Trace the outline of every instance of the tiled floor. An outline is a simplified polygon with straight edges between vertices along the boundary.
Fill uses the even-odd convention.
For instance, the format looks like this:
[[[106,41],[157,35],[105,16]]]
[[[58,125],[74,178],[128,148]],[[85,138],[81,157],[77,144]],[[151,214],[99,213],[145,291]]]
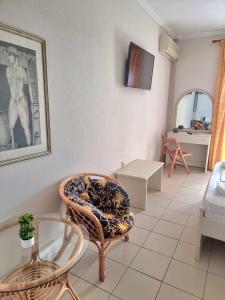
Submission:
[[[82,300],[116,300],[120,299],[159,300],[225,300],[225,243],[208,239],[205,244],[201,258],[198,262],[195,259],[199,209],[198,208],[209,178],[210,173],[204,174],[201,169],[193,168],[191,173],[188,177],[182,169],[177,169],[171,178],[167,178],[167,170],[163,177],[163,192],[149,191],[147,207],[145,211],[134,210],[135,216],[135,226],[130,234],[129,242],[120,241],[113,243],[106,260],[106,278],[104,283],[98,282],[98,261],[97,250],[92,244],[79,262],[71,271],[72,284]],[[65,295],[64,300],[71,298]]]

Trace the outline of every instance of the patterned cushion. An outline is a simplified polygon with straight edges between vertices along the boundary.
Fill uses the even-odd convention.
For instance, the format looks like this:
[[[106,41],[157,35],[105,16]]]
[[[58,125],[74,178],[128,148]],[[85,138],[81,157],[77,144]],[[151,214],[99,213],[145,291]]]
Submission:
[[[64,189],[64,194],[67,196],[74,196],[74,195],[78,196],[87,190],[90,184],[90,178],[87,176],[82,176],[78,177],[69,181],[67,184]]]
[[[99,220],[102,226],[105,238],[117,237],[127,232],[133,227],[134,221],[133,214],[130,212],[129,207],[130,201],[127,192],[118,184],[112,181],[108,180],[104,178],[100,179],[92,179],[87,176],[81,176],[68,182],[64,189],[64,193],[69,199],[77,204],[82,206],[90,210]]]
[[[134,223],[133,213],[131,212],[127,209],[126,211],[113,209],[103,209],[102,211],[107,219],[109,220],[110,225],[109,232],[104,232],[105,237],[114,237],[119,236],[127,232],[133,227]]]
[[[130,203],[127,192],[119,185],[116,183],[111,181],[92,179],[88,189],[88,193],[91,199],[92,203],[92,204],[101,209],[106,208],[117,209],[121,209],[125,210],[129,207]]]
[[[104,230],[104,234],[105,238],[110,237],[116,237],[126,233],[127,232],[132,228],[134,224],[134,220],[132,212],[128,212],[128,213],[118,218],[107,219],[109,220],[110,227],[109,225],[109,230],[107,231]]]
[[[104,232],[104,229],[109,227],[109,221],[106,216],[105,216],[103,212],[102,212],[94,206],[86,201],[79,198],[80,197],[73,196],[75,197],[69,197],[70,200],[79,205],[86,208],[87,209],[93,213],[99,220],[100,221]]]
[[[126,233],[127,232],[132,228],[134,224],[134,220],[133,215],[131,212],[126,212],[126,214],[118,213],[118,211],[114,210],[104,212],[97,208],[93,205],[84,200],[83,200],[78,197],[75,196],[73,197],[68,198],[75,203],[83,207],[84,207],[93,213],[99,220],[102,226],[105,239],[106,238],[110,238],[119,236]]]

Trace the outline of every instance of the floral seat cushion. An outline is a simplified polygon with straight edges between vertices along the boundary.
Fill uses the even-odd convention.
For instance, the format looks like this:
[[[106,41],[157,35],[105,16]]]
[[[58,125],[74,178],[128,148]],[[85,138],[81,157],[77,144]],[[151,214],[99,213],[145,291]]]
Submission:
[[[87,176],[81,176],[68,182],[64,190],[65,195],[72,201],[77,204],[82,206],[90,210],[99,220],[102,226],[105,238],[110,238],[119,236],[129,231],[132,227],[134,223],[133,215],[130,211],[129,207],[130,201],[127,192],[118,184],[109,180],[104,179],[92,179]]]
[[[109,232],[105,232],[103,229],[105,237],[114,237],[119,236],[127,232],[132,228],[134,224],[134,220],[133,213],[129,211],[128,211],[125,213],[122,212],[124,211],[113,210],[105,209],[107,210],[103,210],[104,215],[105,215],[109,222]]]

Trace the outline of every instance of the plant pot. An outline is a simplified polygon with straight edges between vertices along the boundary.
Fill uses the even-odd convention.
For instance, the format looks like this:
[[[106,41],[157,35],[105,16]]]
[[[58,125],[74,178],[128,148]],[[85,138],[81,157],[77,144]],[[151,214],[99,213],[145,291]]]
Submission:
[[[28,248],[33,246],[34,244],[34,235],[31,239],[27,240],[22,240],[21,238],[21,244],[22,248]]]

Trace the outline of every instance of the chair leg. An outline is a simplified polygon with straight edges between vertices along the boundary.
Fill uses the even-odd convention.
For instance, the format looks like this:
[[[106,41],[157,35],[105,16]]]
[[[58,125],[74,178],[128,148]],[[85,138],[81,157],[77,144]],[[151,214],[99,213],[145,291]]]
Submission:
[[[76,300],[80,300],[79,296],[77,294],[74,290],[69,282],[67,280],[67,290],[71,296],[72,298],[72,299]]]
[[[172,162],[168,175],[168,177],[170,177],[172,173],[176,159],[177,155],[177,152],[175,152]]]
[[[129,234],[125,235],[124,239],[127,243],[129,240],[129,235],[127,235]]]
[[[164,160],[164,156],[166,155],[165,150],[166,149],[164,144],[161,148],[160,159],[161,162],[165,161]]]
[[[105,243],[101,243],[99,251],[99,278],[101,282],[104,282],[105,278],[105,253],[106,255],[105,250]]]
[[[190,170],[183,155],[181,151],[180,150],[180,154],[184,164],[185,168],[187,172],[187,174],[190,174]]]

